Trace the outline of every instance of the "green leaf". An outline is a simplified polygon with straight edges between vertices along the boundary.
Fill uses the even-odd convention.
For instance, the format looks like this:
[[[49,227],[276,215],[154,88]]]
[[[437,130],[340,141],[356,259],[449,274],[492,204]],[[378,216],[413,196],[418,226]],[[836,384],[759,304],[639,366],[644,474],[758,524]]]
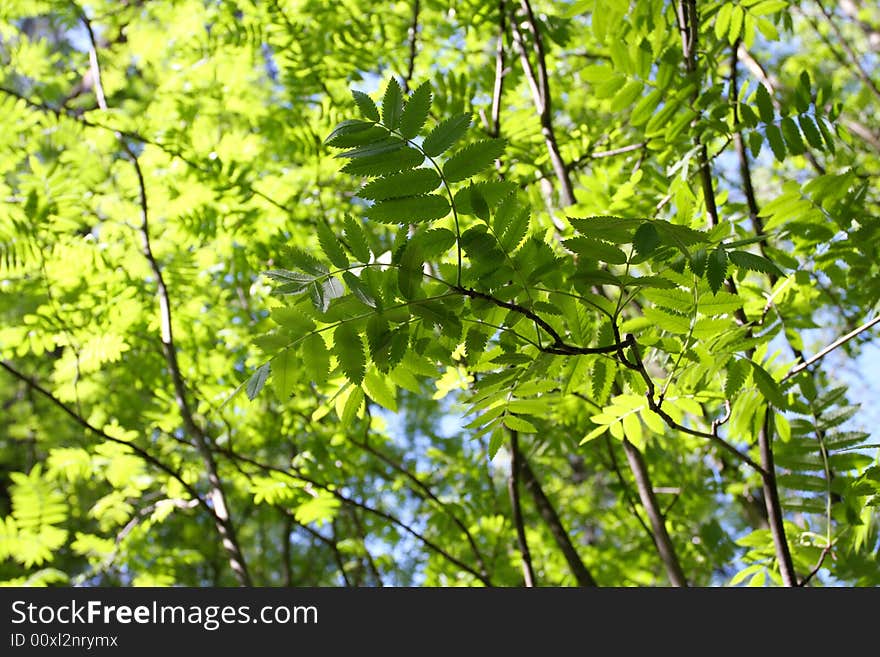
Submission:
[[[538,431],[536,427],[530,422],[519,416],[513,415],[504,415],[501,422],[508,428],[514,431],[525,433],[537,433]]]
[[[731,3],[726,3],[722,4],[715,16],[714,29],[716,37],[719,41],[725,39],[729,30],[730,24],[731,13],[735,6]]]
[[[352,89],[352,95],[357,106],[363,117],[377,123],[380,119],[379,111],[374,102],[366,93]]]
[[[398,286],[405,299],[414,299],[420,296],[421,287],[423,275],[423,269],[424,261],[417,243],[413,241],[409,241],[403,248],[403,253],[399,261],[398,278]]]
[[[785,275],[781,269],[766,257],[746,251],[732,250],[727,253],[730,262],[739,268],[768,274],[780,277]]]
[[[816,124],[820,131],[828,151],[833,155],[836,151],[835,141],[834,136],[830,129],[826,125],[825,120],[817,118]]]
[[[563,241],[563,244],[566,248],[584,258],[594,260],[598,260],[612,264],[625,264],[627,261],[627,255],[620,249],[614,246],[598,240],[582,236],[578,236]]]
[[[661,243],[660,236],[656,227],[651,222],[645,222],[636,230],[633,239],[633,245],[635,249],[639,254],[644,256],[649,254],[655,250]]]
[[[403,109],[403,97],[401,89],[396,79],[390,78],[387,84],[382,103],[382,119],[385,126],[390,130],[395,130],[399,126]]]
[[[381,141],[388,137],[388,130],[371,122],[356,120],[347,120],[340,123],[325,140],[324,144],[339,148],[347,148],[366,145]]]
[[[706,250],[701,248],[692,252],[688,260],[688,265],[692,272],[698,277],[702,277],[706,270],[708,258],[708,254]]]
[[[329,374],[330,362],[330,355],[323,338],[320,334],[314,333],[305,338],[302,342],[301,352],[303,361],[304,370],[309,373],[310,379],[313,383],[320,384],[326,382]]]
[[[332,300],[343,296],[345,292],[343,287],[336,277],[330,277],[323,280],[316,280],[308,285],[309,294],[315,308],[322,313],[326,313]]]
[[[341,324],[334,330],[334,352],[341,368],[347,379],[352,383],[359,386],[363,380],[365,373],[366,360],[362,341],[360,335],[351,324]]]
[[[797,125],[791,117],[782,118],[781,125],[781,129],[787,146],[789,151],[792,155],[802,155],[806,150]]]
[[[352,426],[364,402],[364,391],[358,386],[351,388],[350,393],[346,399],[340,419],[341,425],[344,429]]]
[[[461,188],[455,193],[454,200],[454,204],[459,215],[470,215],[475,214],[470,199],[470,189],[473,188],[479,192],[490,208],[494,208],[508,196],[517,189],[517,186],[509,181],[499,181],[484,181],[473,183],[465,188]]]
[[[776,125],[768,124],[765,130],[766,136],[775,157],[780,162],[784,160],[786,155],[786,151],[781,130]]]
[[[465,341],[465,349],[468,359],[469,364],[473,365],[478,360],[480,356],[485,350],[489,337],[488,333],[478,327],[474,326],[467,330]]]
[[[426,222],[431,221],[445,217],[451,209],[446,198],[435,194],[412,196],[413,197],[391,199],[379,202],[367,209],[365,213],[370,219],[383,223],[395,223],[400,224]]]
[[[416,235],[412,240],[417,241],[424,257],[429,258],[437,257],[445,253],[454,245],[456,240],[455,235],[452,231],[444,228],[433,228]]]
[[[502,155],[506,143],[504,139],[488,139],[476,142],[461,149],[449,158],[443,166],[443,174],[448,182],[456,182],[467,179],[492,165],[496,159]]]
[[[765,369],[753,361],[746,361],[752,366],[753,374],[753,379],[758,389],[768,402],[778,408],[786,408],[788,405],[785,397],[779,385]]]
[[[368,144],[363,144],[337,154],[333,159],[356,159],[387,155],[403,149],[407,145],[404,141],[395,136],[388,136],[384,138]]]
[[[269,362],[261,366],[255,371],[246,384],[246,393],[250,401],[255,399],[264,386],[269,375],[270,371],[270,367]]]
[[[756,101],[761,120],[767,124],[772,124],[775,114],[771,97],[767,89],[763,84],[759,84],[756,93]]]
[[[387,377],[381,376],[376,370],[371,368],[366,374],[363,384],[364,389],[373,401],[383,407],[393,412],[397,412],[398,409],[397,404],[396,391],[393,386],[389,383]]]
[[[724,395],[729,401],[741,389],[745,382],[748,372],[748,361],[740,359],[736,359],[730,361],[726,368],[727,376],[724,385]]]
[[[379,201],[429,193],[438,187],[441,183],[441,179],[434,169],[420,168],[390,175],[375,179],[368,183],[357,192],[357,196],[364,199]]]
[[[344,236],[347,244],[353,255],[362,263],[368,263],[371,259],[371,251],[367,241],[366,236],[359,222],[349,215],[346,214],[344,221]]]
[[[640,219],[632,219],[609,216],[594,216],[583,218],[576,218],[568,217],[569,223],[580,233],[588,237],[618,243],[630,243],[635,230],[644,222]]]
[[[297,366],[297,359],[295,354],[292,349],[286,349],[279,354],[271,363],[271,370],[273,386],[277,396],[282,401],[288,400],[291,396],[298,380],[300,372]]]
[[[343,250],[337,237],[332,231],[326,221],[318,220],[316,227],[319,243],[324,254],[333,265],[339,268],[344,268],[348,267],[349,263],[348,259]]]
[[[465,133],[470,125],[471,121],[471,116],[468,112],[450,117],[438,124],[429,134],[424,140],[422,144],[422,149],[427,156],[431,157],[435,157],[443,153],[453,146]]]
[[[512,253],[522,241],[528,231],[530,220],[530,212],[529,205],[521,204],[515,191],[507,195],[497,208],[493,224],[493,230],[502,249],[508,253]]]
[[[810,146],[818,150],[825,150],[825,146],[820,132],[816,124],[810,116],[805,114],[798,117],[798,122],[805,137]]]
[[[737,5],[733,9],[730,15],[730,21],[728,38],[728,42],[732,44],[738,39],[742,33],[743,20],[745,16],[743,8]]]
[[[400,119],[400,133],[408,139],[412,139],[416,137],[428,118],[432,99],[432,94],[430,85],[426,82],[416,89],[407,102]]]
[[[351,292],[354,294],[357,299],[369,307],[373,308],[377,308],[378,304],[373,294],[364,282],[350,271],[347,271],[342,274],[343,279]]]
[[[707,261],[706,272],[706,276],[710,287],[714,294],[718,292],[722,286],[727,274],[727,253],[724,248],[718,247],[710,253]]]
[[[399,146],[387,152],[351,159],[340,171],[353,175],[362,175],[372,177],[380,176],[414,168],[422,164],[424,157],[418,150],[408,147]]]

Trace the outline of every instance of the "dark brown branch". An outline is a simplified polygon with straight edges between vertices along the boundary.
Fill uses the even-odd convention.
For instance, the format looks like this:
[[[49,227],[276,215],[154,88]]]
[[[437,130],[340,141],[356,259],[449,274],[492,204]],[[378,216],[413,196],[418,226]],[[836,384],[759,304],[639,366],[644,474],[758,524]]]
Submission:
[[[310,484],[332,495],[343,503],[363,510],[385,520],[391,524],[401,529],[423,543],[426,547],[462,570],[470,574],[486,586],[492,586],[491,582],[478,571],[454,556],[424,536],[407,524],[390,514],[353,498],[348,497],[339,491],[337,487],[323,483],[305,474],[300,470],[292,466],[289,470],[284,468],[263,463],[249,457],[235,453],[215,445],[213,449],[215,453],[246,463],[263,471],[279,473],[291,479]]]
[[[468,543],[485,577],[489,579],[486,563],[471,532],[462,520],[443,502],[433,492],[429,487],[411,472],[394,461],[382,452],[370,445],[366,438],[362,443],[353,438],[349,438],[352,443],[375,457],[411,482],[415,488],[411,489],[419,496],[435,504],[460,529]]]
[[[554,506],[546,495],[528,461],[524,456],[520,455],[519,461],[524,484],[531,495],[540,514],[550,529],[555,540],[579,586],[584,587],[590,587],[597,586],[596,582],[577,552]]]
[[[798,582],[784,528],[784,518],[779,497],[772,446],[772,407],[768,405],[761,428],[758,433],[758,442],[764,474],[762,478],[762,484],[768,519],[776,553],[777,560],[784,585],[788,587],[796,586]]]
[[[521,471],[520,462],[520,455],[518,443],[518,432],[510,430],[511,449],[510,472],[508,480],[508,489],[511,503],[512,515],[522,562],[524,581],[526,587],[532,587],[536,586],[536,580],[524,525],[519,493],[519,480]]]
[[[828,545],[822,549],[819,559],[813,569],[802,579],[798,585],[800,587],[806,587],[812,579],[816,576],[823,566],[825,560],[832,550],[832,546]]]
[[[519,52],[524,74],[530,87],[551,163],[560,185],[560,199],[563,206],[573,205],[575,201],[572,184],[567,167],[561,155],[553,125],[552,102],[542,36],[531,6],[528,0],[520,0],[532,38],[537,68],[537,77],[530,60],[523,37],[515,19],[510,21],[514,41]]]
[[[765,473],[763,467],[718,435],[718,429],[726,420],[729,415],[730,410],[728,405],[727,416],[713,422],[711,433],[693,429],[676,422],[662,407],[655,397],[656,388],[644,365],[634,336],[628,333],[626,343],[633,351],[633,360],[619,356],[622,363],[627,367],[639,373],[646,385],[646,398],[649,408],[660,416],[669,427],[697,437],[706,438],[733,455],[740,461],[748,465],[763,476]]]
[[[150,237],[149,210],[144,177],[138,158],[124,140],[120,140],[133,165],[138,183],[141,218],[140,233],[142,252],[156,281],[160,321],[160,337],[165,358],[172,381],[176,402],[187,434],[192,436],[205,466],[210,488],[210,496],[216,519],[216,527],[224,548],[227,552],[232,569],[241,586],[250,586],[251,582],[246,563],[237,538],[235,526],[229,513],[226,495],[211,450],[211,440],[195,421],[188,402],[186,388],[177,358],[177,351],[173,336],[170,296],[160,267],[152,251]]]
[[[414,0],[413,5],[413,12],[411,25],[408,29],[409,51],[407,71],[403,79],[403,88],[406,93],[409,93],[411,80],[414,74],[415,63],[418,51],[418,35],[420,8],[420,0]]]
[[[623,491],[624,497],[633,515],[642,527],[648,537],[653,541],[653,535],[650,527],[646,524],[639,511],[628,484],[623,475],[613,448],[612,441],[606,432],[605,437],[606,446],[611,462],[611,469],[614,473]],[[584,398],[582,394],[576,393],[577,396]]]
[[[618,353],[629,343],[623,342],[596,347],[583,347],[566,343],[555,329],[545,320],[531,310],[520,305],[502,300],[480,291],[456,285],[450,288],[466,297],[483,299],[495,305],[518,313],[531,320],[546,331],[553,340],[552,344],[539,347],[542,352],[563,355],[603,354]]]
[[[677,0],[677,18],[682,41],[682,49],[687,73],[696,80],[699,75],[697,57],[699,22],[696,5],[696,0]],[[697,151],[698,163],[703,194],[710,227],[715,227],[718,223],[718,216],[716,200],[713,186],[707,147],[699,135],[695,131],[694,140]],[[692,99],[695,105],[699,97],[700,88],[697,84]]]
[[[119,439],[109,435],[100,429],[94,426],[41,385],[34,379],[22,373],[6,361],[0,361],[0,366],[17,379],[24,383],[31,389],[39,393],[70,417],[80,426],[104,440],[123,446],[131,450],[147,463],[171,477],[180,484],[195,501],[211,516],[216,518],[214,511],[192,486],[175,470],[142,448],[131,442]]]
[[[673,586],[687,588],[688,584],[673,544],[669,535],[652,486],[646,464],[641,453],[628,439],[624,437],[623,446],[632,472],[634,476],[641,501],[650,521],[652,529],[651,534],[658,553],[666,569],[669,579]]]

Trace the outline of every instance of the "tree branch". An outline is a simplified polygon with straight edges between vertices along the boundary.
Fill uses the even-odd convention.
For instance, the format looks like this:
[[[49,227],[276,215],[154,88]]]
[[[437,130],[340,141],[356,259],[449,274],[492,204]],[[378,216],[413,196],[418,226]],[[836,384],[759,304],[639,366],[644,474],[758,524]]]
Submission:
[[[641,501],[650,521],[652,529],[651,535],[660,557],[666,569],[669,579],[673,586],[687,588],[688,584],[673,544],[666,528],[665,520],[657,502],[645,461],[641,452],[624,436],[623,445],[629,464],[634,476]]]
[[[495,73],[491,110],[491,121],[489,127],[490,135],[496,138],[500,136],[500,123],[501,103],[503,92],[503,86],[505,74],[505,57],[504,40],[506,32],[506,5],[505,0],[499,0],[498,4],[499,22],[499,30],[496,48]]]
[[[758,433],[758,444],[761,456],[762,465],[765,473],[762,479],[763,490],[769,525],[775,548],[777,560],[784,585],[788,587],[796,586],[798,581],[785,533],[784,520],[776,481],[774,460],[772,446],[772,407],[768,405],[761,428]]]
[[[511,503],[513,523],[516,531],[517,539],[521,555],[524,580],[526,587],[534,587],[536,583],[530,552],[525,531],[519,493],[519,481],[521,469],[520,462],[520,455],[518,443],[518,435],[516,431],[510,430],[511,451],[510,470],[508,481],[508,489]]]
[[[150,237],[148,204],[144,177],[138,158],[124,140],[120,139],[123,148],[129,156],[135,171],[138,183],[141,215],[141,226],[139,230],[143,254],[156,281],[159,306],[161,343],[175,393],[175,399],[187,434],[193,437],[206,469],[209,483],[211,500],[217,522],[216,527],[229,557],[229,563],[241,586],[250,586],[251,582],[246,563],[237,538],[235,526],[229,513],[226,495],[212,454],[209,437],[195,421],[187,399],[186,388],[179,365],[173,335],[170,296],[160,267],[152,251]]]
[[[521,6],[525,14],[526,22],[532,35],[533,45],[537,67],[537,79],[515,17],[510,22],[514,40],[520,55],[524,74],[532,92],[533,99],[539,118],[541,127],[553,169],[560,185],[560,199],[563,206],[569,206],[575,203],[572,183],[565,163],[561,155],[553,125],[552,102],[542,37],[529,0],[521,0]]]
[[[868,72],[862,64],[857,54],[855,53],[834,19],[832,14],[826,8],[821,0],[816,0],[817,5],[824,16],[835,35],[841,47],[844,51],[848,59],[848,63],[855,71],[858,76],[875,97],[880,101],[880,89],[870,76]],[[821,37],[821,34],[815,22],[808,18],[816,31]],[[801,10],[802,15],[807,15]],[[847,64],[846,59],[842,63]]]
[[[811,366],[839,347],[848,342],[860,334],[868,330],[880,322],[880,314],[871,319],[852,331],[842,336],[822,349],[816,354],[810,358],[792,368],[780,381],[785,381]]]
[[[485,560],[475,541],[471,532],[462,520],[441,500],[437,497],[429,487],[411,472],[394,461],[379,450],[370,445],[368,441],[369,427],[369,404],[366,405],[368,416],[366,429],[363,443],[349,437],[351,442],[375,457],[411,482],[415,487],[414,492],[421,497],[435,504],[442,512],[446,514],[461,531],[465,537],[479,565],[484,576],[488,579],[490,578]]]
[[[409,49],[408,64],[407,71],[403,79],[403,90],[409,94],[410,86],[414,72],[415,62],[418,50],[418,33],[420,9],[420,0],[414,0],[413,5],[413,12],[411,25],[408,29]]]
[[[524,456],[520,454],[519,461],[524,484],[531,494],[539,513],[547,524],[555,540],[579,586],[584,587],[591,587],[598,585],[575,549],[565,528],[554,506],[546,495],[528,461]]]
[[[263,463],[251,458],[214,445],[214,452],[250,465],[263,471],[279,473],[291,479],[310,484],[334,496],[341,502],[363,510],[383,519],[417,539],[429,549],[470,575],[488,587],[493,586],[490,580],[478,571],[454,556],[424,536],[407,524],[390,514],[353,498],[348,497],[342,493],[334,486],[323,483],[305,474],[293,465],[288,469]]]
[[[147,463],[168,475],[180,484],[195,501],[210,515],[216,519],[214,511],[192,486],[179,473],[144,449],[135,444],[109,435],[102,430],[94,426],[41,385],[34,379],[21,372],[12,365],[6,361],[0,361],[0,366],[14,377],[24,383],[31,389],[39,393],[70,417],[80,426],[104,440],[126,447],[131,450]]]

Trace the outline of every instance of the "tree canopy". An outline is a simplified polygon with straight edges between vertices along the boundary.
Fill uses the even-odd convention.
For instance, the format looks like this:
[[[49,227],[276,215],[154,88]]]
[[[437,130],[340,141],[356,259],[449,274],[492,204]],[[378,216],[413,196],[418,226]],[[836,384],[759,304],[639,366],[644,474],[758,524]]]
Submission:
[[[511,586],[877,586],[879,468],[870,412],[876,357],[867,358],[880,307],[880,8],[869,2],[762,0],[419,0],[379,3],[366,0],[9,0],[0,9],[0,580],[12,585]]]

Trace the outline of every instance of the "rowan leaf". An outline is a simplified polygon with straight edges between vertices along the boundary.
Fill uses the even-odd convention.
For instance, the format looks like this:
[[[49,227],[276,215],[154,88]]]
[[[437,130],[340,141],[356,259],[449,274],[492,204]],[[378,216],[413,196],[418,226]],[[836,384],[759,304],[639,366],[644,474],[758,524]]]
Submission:
[[[419,132],[424,125],[428,117],[430,110],[432,98],[431,86],[426,81],[416,89],[408,100],[400,118],[399,127],[400,132],[406,139],[412,139],[417,136]]]
[[[387,84],[382,103],[382,120],[385,126],[390,130],[395,130],[399,126],[403,110],[403,97],[401,89],[397,81],[392,76]]]
[[[365,374],[366,360],[361,336],[351,324],[341,324],[334,330],[334,344],[333,351],[345,376],[352,383],[358,386],[362,382]]]
[[[502,139],[488,139],[479,141],[464,147],[458,151],[447,160],[443,166],[443,172],[445,179],[449,182],[457,182],[471,177],[492,165],[496,159],[502,155],[506,142]]]
[[[383,223],[392,223],[401,224],[427,222],[445,217],[450,211],[450,205],[445,197],[433,194],[422,195],[391,199],[376,203],[365,211],[366,216],[375,221]]]
[[[471,115],[468,113],[462,113],[448,118],[441,122],[427,135],[422,144],[422,149],[427,156],[432,157],[439,156],[453,146],[466,132],[471,122]]]

